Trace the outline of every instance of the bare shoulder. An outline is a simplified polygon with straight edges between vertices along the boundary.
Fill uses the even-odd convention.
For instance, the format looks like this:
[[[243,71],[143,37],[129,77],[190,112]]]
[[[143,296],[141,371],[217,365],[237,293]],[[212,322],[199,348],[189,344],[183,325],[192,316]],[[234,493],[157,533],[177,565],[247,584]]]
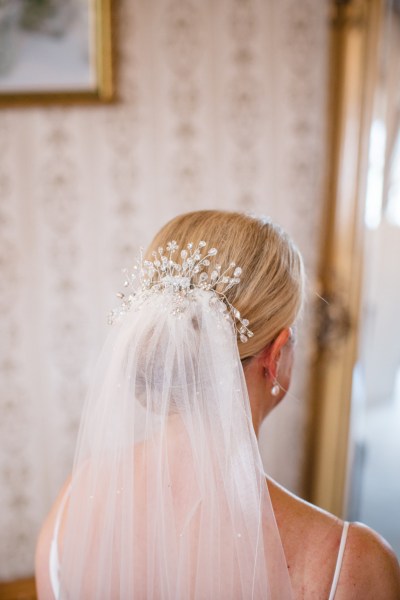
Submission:
[[[342,531],[343,525],[343,521],[332,514],[302,499],[289,491],[275,481],[268,477],[267,481],[271,499],[276,517],[279,527],[280,521],[286,530],[286,523],[289,529],[295,526],[297,528],[311,530],[315,540],[321,536],[325,538],[328,530],[334,535]]]
[[[313,599],[328,598],[332,584],[343,527],[343,521],[331,514],[299,498],[269,478],[267,478],[268,487],[287,562],[295,598]]]
[[[37,591],[39,599],[52,599],[53,595],[51,587],[49,566],[50,550],[56,520],[58,511],[70,482],[70,478],[68,478],[58,496],[44,522],[40,531],[36,545],[35,560],[35,575]]]
[[[268,486],[289,567],[292,569],[292,581],[295,588],[307,590],[307,597],[327,597],[333,580],[343,528],[343,521],[335,516],[299,498],[272,480],[267,478]],[[368,527],[360,523],[350,523],[335,600],[361,599],[366,600],[400,600],[400,575],[399,564],[393,551],[385,539]],[[311,580],[313,589],[309,589]]]
[[[350,526],[343,563],[342,571],[337,593],[338,600],[345,599],[352,593],[355,598],[361,597],[366,600],[380,598],[387,600],[400,600],[400,570],[399,563],[392,549],[383,537],[370,528],[360,523],[352,523]]]

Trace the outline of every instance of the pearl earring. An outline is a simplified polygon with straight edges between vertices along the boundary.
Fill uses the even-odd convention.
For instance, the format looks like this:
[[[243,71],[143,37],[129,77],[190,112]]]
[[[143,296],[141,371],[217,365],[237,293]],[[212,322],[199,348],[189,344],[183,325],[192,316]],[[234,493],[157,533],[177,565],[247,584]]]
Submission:
[[[271,394],[276,397],[279,393],[280,391],[280,387],[278,383],[275,383],[271,390]]]

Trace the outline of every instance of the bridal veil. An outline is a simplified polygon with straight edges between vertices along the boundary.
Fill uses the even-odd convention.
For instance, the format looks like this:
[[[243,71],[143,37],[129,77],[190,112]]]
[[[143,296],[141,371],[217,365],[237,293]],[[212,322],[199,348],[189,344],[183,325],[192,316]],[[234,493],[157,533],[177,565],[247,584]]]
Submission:
[[[60,582],[62,599],[144,599],[149,600],[192,599],[217,600],[261,598],[269,600],[286,600],[292,597],[288,570],[268,491],[252,422],[248,396],[237,345],[237,335],[245,342],[252,326],[227,302],[223,291],[239,282],[241,269],[233,265],[217,265],[216,250],[189,244],[181,249],[172,241],[166,249],[160,248],[150,260],[140,260],[135,270],[126,274],[126,288],[120,308],[113,312],[111,330],[98,363],[84,409],[73,470],[61,557]]]

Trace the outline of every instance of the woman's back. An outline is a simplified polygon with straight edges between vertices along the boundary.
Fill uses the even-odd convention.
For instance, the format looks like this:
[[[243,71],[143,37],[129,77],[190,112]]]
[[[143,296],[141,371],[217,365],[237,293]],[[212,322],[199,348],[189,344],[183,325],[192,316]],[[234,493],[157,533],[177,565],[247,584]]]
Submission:
[[[107,509],[108,486],[113,474],[105,468],[96,486],[96,492],[90,496],[90,530],[85,532],[90,469],[89,462],[81,472],[80,477],[74,480],[74,503],[73,518],[86,543],[85,552],[79,545],[79,534],[75,536],[79,578],[77,582],[74,570],[64,571],[64,590],[70,597],[95,598],[238,598],[246,597],[243,590],[249,588],[246,578],[253,578],[254,560],[248,556],[247,523],[238,521],[232,511],[224,488],[218,480],[222,473],[211,452],[206,494],[202,482],[198,480],[191,440],[189,441],[185,428],[174,420],[166,437],[139,444],[133,453],[131,490],[116,476],[113,528],[107,547],[107,563],[103,558],[105,547],[101,537],[107,535],[103,517]],[[37,564],[39,597],[48,597],[51,588],[55,598],[59,597],[60,582],[59,569],[63,562],[66,530],[70,505],[71,483],[67,482],[44,528],[38,545]],[[158,456],[162,453],[165,458],[167,475],[158,497],[154,493],[157,482]],[[273,532],[267,519],[261,524],[266,544],[273,551]],[[130,556],[129,576],[124,581],[123,554]],[[100,568],[102,572],[101,582],[108,588],[99,590],[98,577]],[[284,591],[286,580],[282,579],[282,597],[289,597]],[[264,484],[263,503],[268,499],[267,488]],[[164,522],[160,522],[160,495],[162,499],[162,514]],[[277,551],[269,560],[280,558]],[[274,584],[266,576],[265,592],[268,583]],[[127,527],[133,532],[125,538]],[[156,544],[156,538],[161,535],[161,544]],[[130,463],[131,457],[128,453],[125,460]],[[266,572],[266,561],[260,575]],[[257,546],[263,552],[263,543]],[[159,528],[166,528],[161,534]],[[258,591],[255,597],[262,597]]]
[[[131,490],[127,490],[126,483],[119,481],[115,487],[116,504],[114,508],[114,526],[110,539],[113,547],[108,554],[110,561],[102,567],[108,574],[107,579],[108,591],[99,590],[97,585],[99,567],[102,563],[102,546],[100,538],[104,533],[103,515],[106,508],[104,503],[110,474],[105,470],[96,485],[97,492],[90,496],[91,512],[91,535],[85,534],[87,546],[84,554],[86,562],[83,576],[79,586],[79,593],[84,598],[163,598],[166,592],[160,586],[167,588],[176,584],[177,565],[174,559],[177,555],[174,539],[185,536],[185,570],[180,576],[180,586],[189,589],[195,578],[195,564],[188,558],[194,552],[190,545],[198,536],[198,517],[196,510],[200,503],[199,490],[194,478],[191,485],[187,475],[192,470],[187,447],[178,434],[169,438],[168,448],[162,448],[157,444],[139,444],[132,455],[134,462],[132,471]],[[66,529],[70,504],[71,484],[70,479],[64,487],[42,531],[37,550],[37,564],[39,597],[50,598],[50,590],[57,599],[60,593],[60,567],[62,563]],[[156,535],[158,499],[147,490],[154,490],[152,477],[157,467],[157,453],[164,450],[168,455],[168,481],[166,485],[170,491],[169,498],[164,497],[164,503],[168,504],[170,544],[168,557],[149,557],[148,539]],[[84,515],[86,504],[88,484],[86,472],[74,481],[74,503],[83,507],[81,516],[75,508],[74,519],[82,517],[81,524],[85,528]],[[124,552],[130,555],[132,578],[124,582],[121,566],[121,556]],[[124,535],[126,526],[133,531],[132,546],[128,548]],[[71,589],[78,589],[77,582],[72,581]],[[130,506],[125,505],[124,498],[129,498]],[[151,551],[158,552],[152,544]],[[153,533],[147,530],[153,526]],[[86,471],[90,473],[89,463]],[[155,565],[163,571],[155,569]]]
[[[396,591],[390,591],[391,586],[395,589],[398,567],[396,559],[390,551],[372,531],[358,524],[351,524],[340,557],[339,549],[343,534],[343,523],[331,515],[305,503],[289,493],[268,478],[268,485],[286,557],[295,600],[325,600],[377,599],[394,600],[400,598],[400,587]],[[60,527],[57,544],[62,556],[63,538],[68,503],[69,483],[67,481],[42,531],[37,551],[37,585],[40,598],[52,598],[57,596],[53,594],[57,589],[57,574],[55,588],[51,581],[51,543],[56,527],[57,516],[60,516]],[[135,598],[147,598],[145,570],[143,561],[146,551],[142,544],[144,535],[142,530],[138,535],[138,546],[141,552],[136,554],[136,560],[133,568],[141,575],[138,579],[141,583],[135,594]],[[143,486],[139,485],[137,498],[142,517],[141,522],[146,523],[147,503]],[[177,471],[171,478],[179,487],[183,482]],[[113,590],[111,598],[125,598],[118,590]],[[333,594],[334,575],[336,569],[338,576]],[[95,595],[88,590],[87,597],[91,598]],[[90,565],[88,565],[88,582],[90,582]],[[101,514],[98,525],[101,530]],[[385,592],[385,586],[389,586],[389,590]]]

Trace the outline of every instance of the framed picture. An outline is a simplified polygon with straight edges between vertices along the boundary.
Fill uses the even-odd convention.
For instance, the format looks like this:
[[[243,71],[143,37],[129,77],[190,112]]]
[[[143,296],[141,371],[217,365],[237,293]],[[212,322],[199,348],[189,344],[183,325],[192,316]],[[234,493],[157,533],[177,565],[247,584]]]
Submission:
[[[60,102],[74,102],[111,101],[113,96],[111,33],[111,0],[0,0],[0,105],[6,105]]]

